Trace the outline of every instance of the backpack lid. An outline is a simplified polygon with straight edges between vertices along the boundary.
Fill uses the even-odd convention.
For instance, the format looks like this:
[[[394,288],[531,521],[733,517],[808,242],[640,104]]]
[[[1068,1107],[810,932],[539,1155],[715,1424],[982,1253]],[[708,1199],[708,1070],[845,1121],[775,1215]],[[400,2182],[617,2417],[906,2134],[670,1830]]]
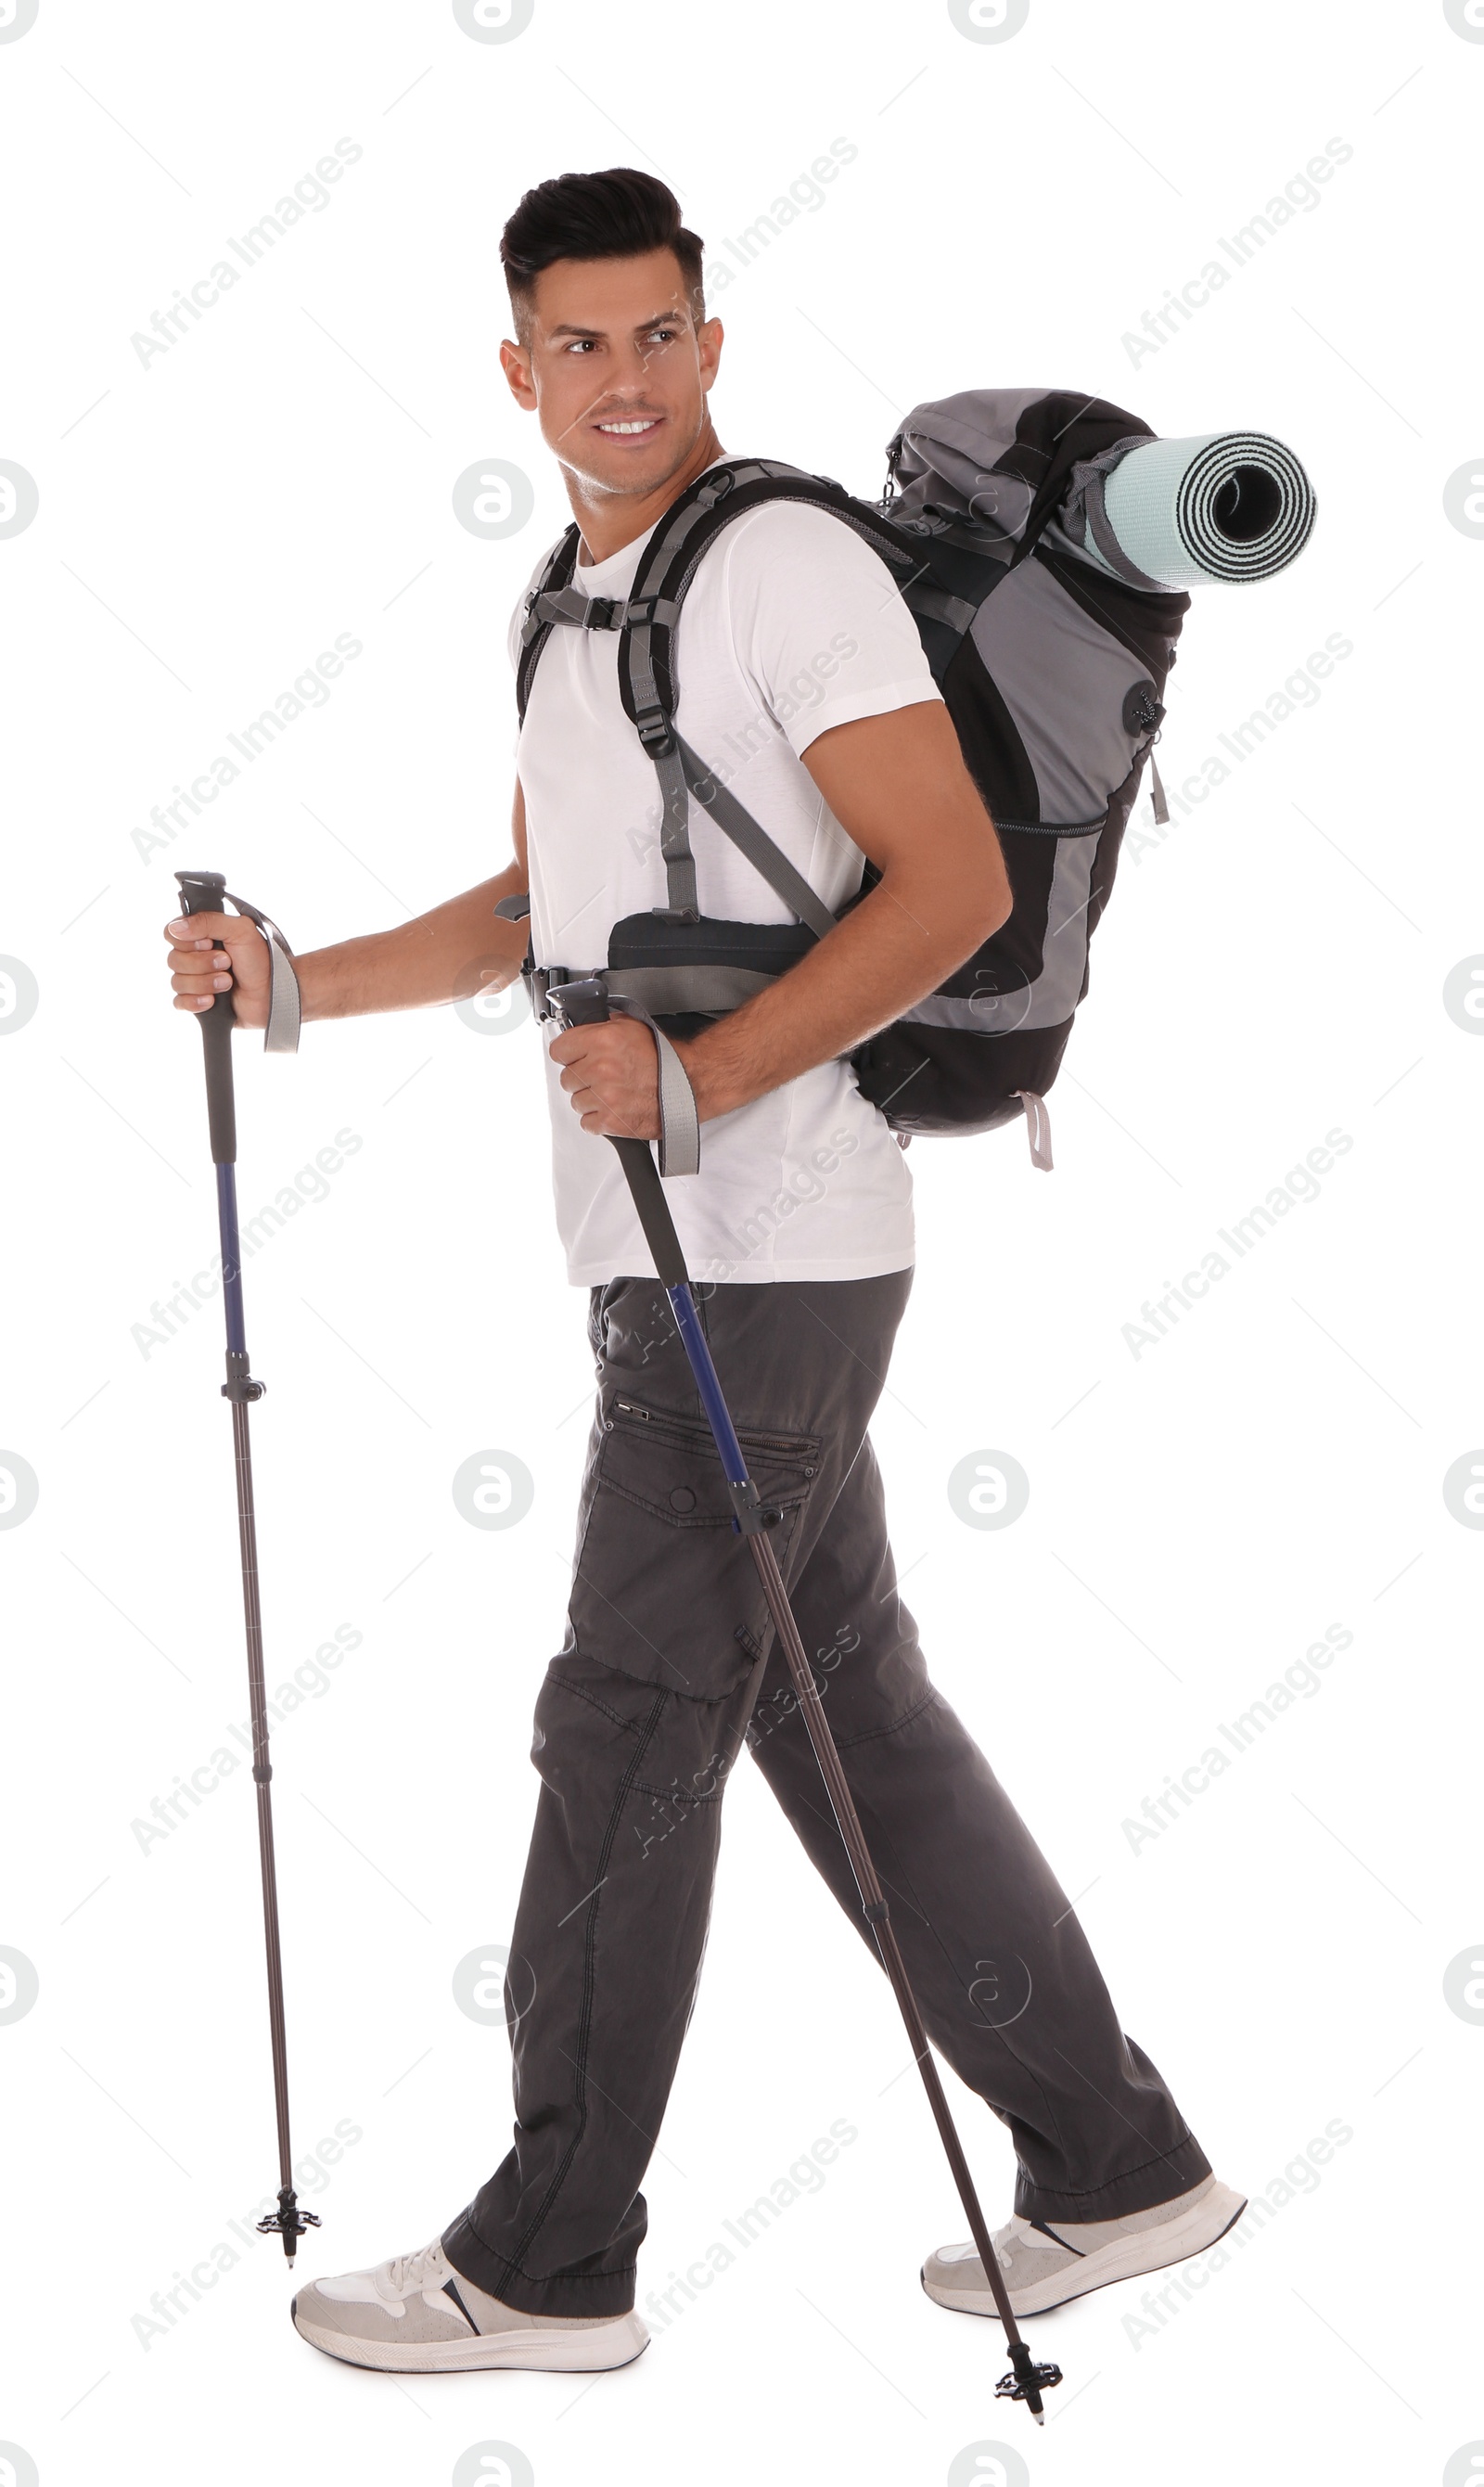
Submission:
[[[968,390],[913,408],[887,448],[889,469],[898,489],[890,516],[907,518],[932,508],[951,515],[1002,557],[1028,546],[1064,495],[1075,466],[1115,447],[1153,438],[1148,426],[1116,406],[1081,392],[1038,389]]]

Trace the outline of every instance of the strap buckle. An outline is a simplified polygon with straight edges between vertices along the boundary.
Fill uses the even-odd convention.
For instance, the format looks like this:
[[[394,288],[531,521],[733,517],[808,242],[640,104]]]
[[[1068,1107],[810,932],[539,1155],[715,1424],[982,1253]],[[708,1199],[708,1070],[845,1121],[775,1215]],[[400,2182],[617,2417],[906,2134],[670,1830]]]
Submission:
[[[573,981],[572,971],[567,967],[554,965],[549,967],[535,967],[530,971],[529,988],[534,1017],[539,1020],[557,1018],[559,1013],[550,1006],[548,997],[552,989]]]
[[[554,967],[536,971],[546,982],[546,1007],[543,1015],[555,1020],[564,1031],[573,1024],[564,1006],[565,995],[570,990],[583,996],[600,995],[605,1007],[608,998],[604,972],[601,970],[587,977],[574,977],[565,968]]]
[[[658,599],[652,598],[632,601],[601,597],[588,599],[582,617],[583,627],[591,629],[621,630],[639,625],[647,625],[653,621]]]

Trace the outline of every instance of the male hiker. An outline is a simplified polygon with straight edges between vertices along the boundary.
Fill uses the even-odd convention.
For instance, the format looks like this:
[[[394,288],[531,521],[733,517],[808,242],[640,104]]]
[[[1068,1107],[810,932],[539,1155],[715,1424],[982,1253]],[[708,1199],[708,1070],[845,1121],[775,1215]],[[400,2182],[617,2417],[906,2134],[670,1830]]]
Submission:
[[[665,1187],[752,1474],[784,1516],[774,1541],[933,2042],[1015,2138],[1016,2215],[995,2239],[1018,2315],[1200,2251],[1240,2216],[1150,2059],[1124,2034],[1076,1915],[982,1755],[932,1684],[896,1582],[868,1426],[910,1286],[913,1242],[907,1160],[849,1071],[850,1049],[937,987],[1010,912],[1000,851],[906,611],[880,558],[826,511],[774,503],[734,521],[698,570],[681,631],[679,731],[714,768],[745,774],[745,802],[832,909],[854,895],[868,857],[881,880],[796,967],[678,1047],[702,1122],[701,1170]],[[647,2345],[634,2282],[647,2214],[640,2184],[665,2108],[701,1970],[726,1781],[745,1741],[814,1863],[869,1943],[851,1872],[697,1405],[680,1342],[607,1135],[658,1136],[657,1050],[646,1026],[621,1019],[562,1033],[547,1048],[557,1220],[573,1283],[588,1288],[600,1399],[581,1498],[568,1629],[536,1705],[539,1806],[513,1939],[514,2147],[469,2204],[422,2250],[299,2290],[294,2319],[307,2340],[354,2364],[402,2371],[618,2367]],[[708,411],[722,330],[703,314],[700,243],[658,180],[620,170],[546,182],[523,197],[501,239],[517,339],[501,348],[508,383],[558,461],[582,539],[575,582],[586,597],[627,598],[646,535],[722,451]],[[527,928],[495,918],[497,902],[529,891],[534,961],[577,976],[604,964],[613,923],[665,903],[654,770],[620,702],[613,633],[564,628],[545,647],[518,746],[512,864],[399,930],[341,942],[297,961],[306,1020],[447,1003],[469,961],[504,956],[503,983],[518,973]],[[229,986],[243,1025],[266,1023],[268,954],[245,918],[203,915],[166,927],[178,1009],[198,1011]],[[690,832],[703,916],[780,924],[782,903],[696,807]],[[939,2305],[993,2313],[986,2274],[968,2246],[933,2253],[921,2277]]]

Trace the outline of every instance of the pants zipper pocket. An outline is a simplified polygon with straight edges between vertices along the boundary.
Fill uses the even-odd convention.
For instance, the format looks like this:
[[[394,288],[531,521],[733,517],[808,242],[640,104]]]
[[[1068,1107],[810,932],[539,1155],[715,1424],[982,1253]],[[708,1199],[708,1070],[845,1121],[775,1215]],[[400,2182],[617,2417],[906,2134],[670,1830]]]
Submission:
[[[620,1397],[611,1402],[615,1411],[635,1421],[685,1441],[703,1439],[709,1448],[714,1446],[708,1422],[703,1418],[692,1419],[670,1411],[658,1411]],[[738,1439],[745,1451],[797,1460],[801,1453],[816,1455],[819,1447],[813,1438],[780,1436],[738,1427]],[[813,1465],[803,1468],[805,1475],[814,1475]]]

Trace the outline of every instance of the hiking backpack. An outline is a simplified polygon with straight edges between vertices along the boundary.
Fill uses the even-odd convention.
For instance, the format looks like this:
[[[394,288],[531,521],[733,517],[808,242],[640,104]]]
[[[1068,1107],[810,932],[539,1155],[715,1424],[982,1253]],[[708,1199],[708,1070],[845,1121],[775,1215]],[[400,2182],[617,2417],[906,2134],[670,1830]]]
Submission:
[[[705,472],[656,523],[627,599],[588,599],[574,582],[580,530],[568,528],[527,598],[517,690],[522,721],[540,654],[554,626],[616,630],[620,697],[658,775],[667,904],[614,924],[602,972],[610,989],[663,1033],[689,1035],[784,974],[838,920],[714,769],[677,733],[677,636],[686,592],[708,548],[732,520],[776,500],[826,509],[869,543],[897,581],[1002,848],[1014,905],[1006,922],[935,992],[851,1053],[857,1083],[898,1135],[986,1132],[1024,1112],[1034,1162],[1051,1166],[1045,1103],[1087,987],[1089,943],[1113,884],[1120,844],[1148,759],[1157,819],[1167,818],[1152,753],[1163,713],[1162,694],[1189,596],[1131,580],[1102,515],[1102,479],[1129,448],[1155,437],[1140,420],[1105,402],[1064,391],[972,391],[916,408],[888,446],[888,482],[878,505],[852,496],[836,482],[767,459],[727,460]],[[797,917],[795,925],[736,923],[700,916],[688,826],[692,796]],[[555,986],[594,972],[591,964],[536,970],[528,955],[523,971],[539,1017]],[[518,918],[530,903],[518,898],[497,911]],[[881,877],[868,863],[857,899]]]

